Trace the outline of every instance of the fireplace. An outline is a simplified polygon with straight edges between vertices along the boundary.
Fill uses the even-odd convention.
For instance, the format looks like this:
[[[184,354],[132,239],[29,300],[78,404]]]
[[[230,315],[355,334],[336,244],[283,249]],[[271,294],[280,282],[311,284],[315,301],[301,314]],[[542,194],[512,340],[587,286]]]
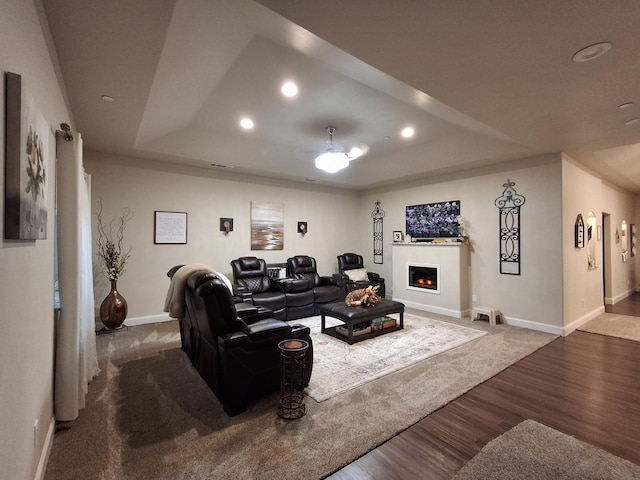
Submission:
[[[408,289],[422,291],[430,293],[440,293],[440,278],[439,265],[429,264],[409,264],[406,265],[408,269],[407,286]]]

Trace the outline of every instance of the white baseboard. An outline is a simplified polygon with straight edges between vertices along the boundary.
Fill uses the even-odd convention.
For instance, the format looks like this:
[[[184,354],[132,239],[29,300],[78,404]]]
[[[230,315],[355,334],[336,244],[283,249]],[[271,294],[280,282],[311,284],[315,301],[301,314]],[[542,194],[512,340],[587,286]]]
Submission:
[[[557,326],[545,324],[538,322],[512,317],[501,316],[501,320],[508,325],[519,327],[551,334],[558,335],[562,336],[564,332],[564,328],[561,326]]]
[[[50,422],[47,430],[47,434],[45,440],[40,456],[36,472],[33,480],[43,480],[45,475],[49,457],[53,444],[54,437],[55,433],[55,418],[52,418]]]
[[[590,312],[577,319],[568,325],[564,327],[565,332],[563,335],[565,336],[571,333],[589,321],[606,312],[604,305],[602,305]]]
[[[573,328],[550,325],[532,321],[511,317],[507,317],[501,314],[501,321],[508,325],[529,329],[561,336],[566,336],[578,327],[573,325]],[[393,300],[404,303],[406,307],[412,308],[418,310],[449,316],[456,318],[471,317],[471,309],[458,311],[404,300],[397,298],[393,298]],[[583,323],[598,315],[600,311],[591,313],[589,318],[583,321]],[[604,306],[600,309],[604,312]]]
[[[610,305],[614,305],[617,303],[634,294],[637,290],[638,289],[634,288],[613,297],[605,297],[604,302],[605,304]]]
[[[470,310],[462,310],[462,311],[428,305],[410,301],[405,300],[398,298],[393,298],[393,300],[404,304],[405,307],[412,308],[423,311],[444,315],[456,318],[462,318],[471,315]]]

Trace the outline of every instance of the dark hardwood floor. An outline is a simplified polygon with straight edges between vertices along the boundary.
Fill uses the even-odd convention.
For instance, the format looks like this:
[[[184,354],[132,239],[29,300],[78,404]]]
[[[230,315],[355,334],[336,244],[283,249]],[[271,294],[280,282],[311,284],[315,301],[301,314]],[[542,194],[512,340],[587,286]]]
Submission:
[[[559,338],[443,407],[328,478],[332,480],[449,479],[487,443],[527,418],[531,419],[596,446],[640,465],[640,342],[576,331],[566,337]]]
[[[640,317],[640,292],[637,292],[619,302],[614,305],[605,305],[605,312],[614,314],[621,315],[635,316]]]

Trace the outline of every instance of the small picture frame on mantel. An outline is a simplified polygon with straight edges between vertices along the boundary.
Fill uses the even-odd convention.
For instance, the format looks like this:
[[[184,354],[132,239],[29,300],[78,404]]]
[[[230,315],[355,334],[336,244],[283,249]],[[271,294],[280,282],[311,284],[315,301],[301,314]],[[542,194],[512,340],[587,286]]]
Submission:
[[[399,243],[403,242],[403,232],[401,231],[393,231],[393,242],[395,243]]]

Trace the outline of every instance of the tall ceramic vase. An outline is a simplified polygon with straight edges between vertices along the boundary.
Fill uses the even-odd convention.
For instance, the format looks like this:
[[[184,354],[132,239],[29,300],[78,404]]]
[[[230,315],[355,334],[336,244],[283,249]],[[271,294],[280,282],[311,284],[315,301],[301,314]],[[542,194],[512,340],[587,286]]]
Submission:
[[[110,329],[116,329],[120,327],[126,318],[128,309],[127,303],[125,299],[117,290],[117,280],[111,280],[111,289],[109,293],[103,301],[100,307],[100,319],[105,326]]]

